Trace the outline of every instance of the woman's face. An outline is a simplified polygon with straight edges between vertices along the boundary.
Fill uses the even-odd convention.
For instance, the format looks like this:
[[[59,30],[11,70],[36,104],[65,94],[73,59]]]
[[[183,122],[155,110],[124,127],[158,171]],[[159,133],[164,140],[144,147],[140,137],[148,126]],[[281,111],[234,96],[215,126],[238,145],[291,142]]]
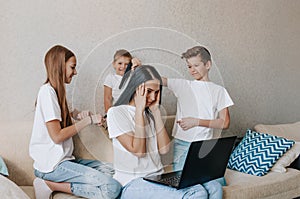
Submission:
[[[157,99],[157,96],[160,90],[160,81],[156,79],[154,80],[150,80],[146,82],[145,83],[145,91],[147,95],[146,96],[146,107],[152,106],[150,105],[154,103],[155,103]]]
[[[131,59],[128,57],[122,56],[120,57],[113,62],[113,66],[115,69],[117,75],[123,76],[127,66],[130,62]]]
[[[66,65],[65,78],[65,83],[69,84],[71,81],[73,76],[77,74],[76,67],[76,58],[77,57],[74,56],[70,57],[67,61],[65,65]]]

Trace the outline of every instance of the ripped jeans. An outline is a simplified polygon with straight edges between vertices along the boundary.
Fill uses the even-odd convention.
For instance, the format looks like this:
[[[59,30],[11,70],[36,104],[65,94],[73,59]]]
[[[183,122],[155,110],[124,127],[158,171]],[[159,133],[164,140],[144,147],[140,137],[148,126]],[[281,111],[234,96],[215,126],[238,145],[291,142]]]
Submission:
[[[173,166],[173,170],[175,171],[182,170],[184,165],[185,160],[191,143],[178,139],[175,138],[174,141],[174,151]],[[223,186],[227,185],[226,184],[224,177],[204,183],[202,185],[206,190],[210,199],[222,199],[223,192],[222,187]]]
[[[35,169],[35,176],[42,179],[54,182],[69,182],[71,185],[71,190],[73,194],[77,196],[81,196],[87,198],[93,198],[97,199],[101,198],[106,199],[117,198],[122,188],[121,184],[111,177],[114,173],[114,170],[111,164],[107,163],[103,163],[96,160],[91,160],[79,159],[77,160],[70,160],[62,162],[56,167],[54,171],[47,173],[42,173]]]

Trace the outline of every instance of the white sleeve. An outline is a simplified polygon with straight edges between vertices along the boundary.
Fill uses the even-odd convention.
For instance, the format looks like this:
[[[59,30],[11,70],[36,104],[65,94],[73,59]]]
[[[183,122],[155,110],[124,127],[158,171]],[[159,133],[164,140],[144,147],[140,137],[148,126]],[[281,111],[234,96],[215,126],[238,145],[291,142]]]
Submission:
[[[56,93],[54,89],[50,87],[43,87],[40,91],[38,99],[39,101],[41,110],[44,118],[44,122],[46,122],[57,119],[57,120],[61,121],[61,111],[60,107],[58,103],[58,99]]]
[[[113,82],[112,74],[108,74],[105,79],[103,84],[106,86],[110,87],[111,89],[113,87],[113,83],[112,80]]]
[[[112,107],[108,110],[107,117],[107,123],[109,135],[110,138],[115,138],[123,134],[134,131],[134,118],[129,114],[128,110],[124,109],[124,107],[118,106],[114,107]]]
[[[181,96],[179,95],[182,93],[182,89],[183,91],[187,88],[185,87],[186,85],[186,81],[182,79],[176,79],[168,78],[167,81],[168,88],[172,91],[177,98]]]
[[[222,88],[220,93],[219,94],[217,106],[217,110],[220,111],[223,109],[228,107],[234,105],[234,104],[229,94],[225,88]]]

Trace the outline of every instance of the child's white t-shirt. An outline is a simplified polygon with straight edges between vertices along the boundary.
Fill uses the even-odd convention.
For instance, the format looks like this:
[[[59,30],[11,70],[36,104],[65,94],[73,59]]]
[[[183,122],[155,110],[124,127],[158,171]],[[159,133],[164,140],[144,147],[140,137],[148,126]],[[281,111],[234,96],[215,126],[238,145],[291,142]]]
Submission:
[[[207,120],[212,120],[217,118],[218,112],[225,108],[233,105],[233,102],[225,88],[212,82],[202,81],[193,80],[193,81],[182,79],[168,79],[167,85],[169,89],[173,91],[174,94],[177,98],[177,106],[176,121],[182,118],[191,117]],[[184,131],[175,121],[173,129],[173,137],[189,142],[201,140],[211,139],[213,136],[213,129],[211,128],[204,127],[198,126]]]
[[[114,104],[117,100],[121,94],[125,87],[124,85],[121,90],[120,88],[119,90],[119,86],[121,82],[122,78],[122,76],[115,74],[110,73],[110,74],[107,75],[104,82],[104,85],[112,89],[112,97],[113,99],[112,104]]]
[[[56,93],[53,87],[48,83],[41,86],[38,94],[35,115],[32,133],[29,149],[30,156],[34,159],[34,168],[41,172],[47,173],[53,171],[58,164],[63,161],[67,160],[74,159],[74,156],[72,156],[73,150],[73,144],[72,137],[59,144],[55,144],[49,135],[46,123],[53,120],[57,120],[61,121],[61,111]]]
[[[114,154],[114,163],[115,171],[114,178],[119,181],[123,186],[135,178],[142,177],[153,174],[161,174],[163,171],[163,167],[158,150],[157,140],[156,133],[153,122],[152,120],[149,125],[148,119],[144,116],[146,136],[147,136],[147,154],[143,157],[138,157],[134,155],[130,152],[126,150],[118,140],[117,137],[123,134],[135,131],[135,107],[128,105],[120,105],[109,109],[108,114],[107,120],[109,135],[113,142]]]

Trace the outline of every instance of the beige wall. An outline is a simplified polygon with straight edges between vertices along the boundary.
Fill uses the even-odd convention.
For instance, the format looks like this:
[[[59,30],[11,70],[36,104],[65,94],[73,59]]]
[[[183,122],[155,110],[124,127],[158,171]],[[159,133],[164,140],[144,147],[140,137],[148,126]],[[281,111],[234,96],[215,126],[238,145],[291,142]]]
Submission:
[[[299,54],[300,50],[300,1],[294,0],[287,1],[283,0],[216,0],[212,1],[192,0],[154,1],[142,0],[138,1],[96,0],[70,0],[36,1],[32,0],[22,1],[7,1],[1,0],[0,15],[0,25],[1,29],[0,40],[0,65],[1,69],[0,78],[0,91],[1,95],[0,112],[0,121],[16,121],[33,120],[34,108],[34,102],[39,88],[45,79],[45,72],[43,64],[43,58],[46,51],[55,44],[62,44],[70,48],[77,54],[79,74],[68,88],[69,101],[77,108],[86,108],[102,112],[102,91],[101,84],[106,73],[111,69],[109,65],[114,51],[119,48],[125,48],[131,51],[145,63],[151,63],[157,67],[163,75],[188,77],[184,67],[184,63],[180,58],[180,53],[193,45],[200,44],[207,46],[212,54],[215,65],[211,75],[211,79],[225,86],[235,102],[235,106],[231,108],[231,123],[230,132],[241,135],[249,128],[258,123],[280,123],[300,121],[300,94],[298,86],[300,82]],[[169,101],[164,101],[164,105],[169,112],[174,112],[175,98]],[[166,90],[164,97],[171,95]]]

